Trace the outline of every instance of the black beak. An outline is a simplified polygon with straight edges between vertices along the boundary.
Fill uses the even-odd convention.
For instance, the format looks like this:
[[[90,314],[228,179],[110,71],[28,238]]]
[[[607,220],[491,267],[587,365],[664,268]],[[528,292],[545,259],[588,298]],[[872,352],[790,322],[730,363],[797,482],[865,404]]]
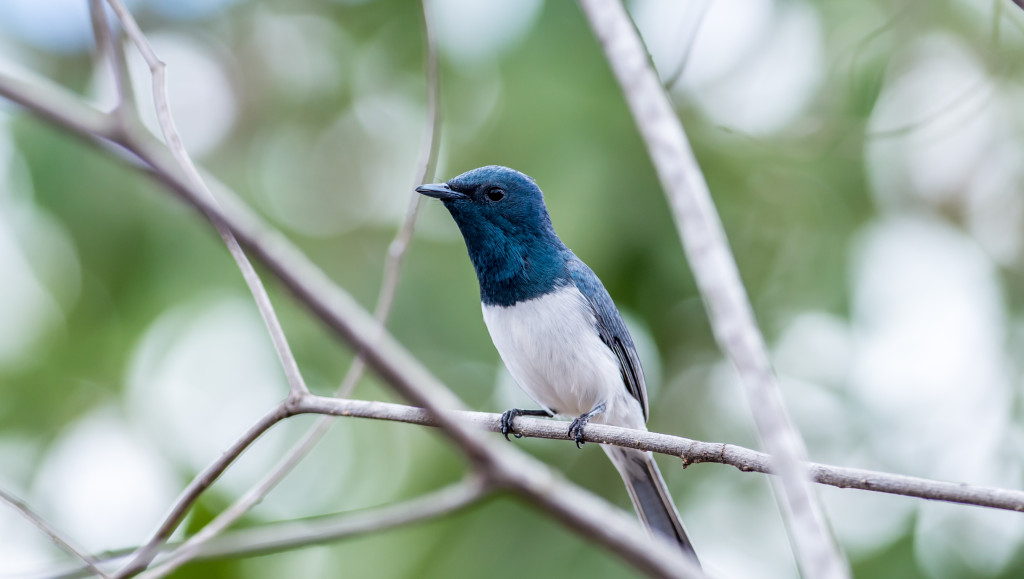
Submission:
[[[452,190],[447,183],[441,183],[437,184],[427,184],[416,188],[416,191],[424,195],[446,201],[458,199],[466,199],[468,196],[460,192]]]

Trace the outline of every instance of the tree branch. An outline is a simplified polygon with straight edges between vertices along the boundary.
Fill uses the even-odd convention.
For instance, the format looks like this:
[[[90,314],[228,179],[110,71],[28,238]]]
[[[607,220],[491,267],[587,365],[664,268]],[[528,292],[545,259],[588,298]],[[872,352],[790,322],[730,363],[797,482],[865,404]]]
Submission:
[[[817,483],[842,488],[850,488],[925,499],[1024,512],[1024,491],[1003,489],[940,481],[870,470],[810,463],[811,478]],[[767,454],[731,444],[704,442],[678,436],[593,423],[584,431],[584,439],[589,442],[639,449],[681,458],[684,466],[702,463],[715,463],[733,466],[743,472],[774,474],[771,457]],[[381,402],[317,397],[304,399],[296,408],[296,414],[308,412],[400,422],[435,427],[437,423],[422,409],[404,405]],[[521,416],[515,419],[515,431],[525,437],[566,440],[568,423],[557,420]],[[487,431],[500,432],[500,414],[464,411],[455,414],[459,420]]]
[[[779,475],[773,484],[799,565],[805,577],[835,579],[849,577],[849,569],[828,530],[823,512],[809,485],[805,446],[798,431],[789,419],[769,360],[764,342],[705,180],[682,126],[651,63],[639,35],[619,0],[580,0],[580,5],[602,47],[644,141],[671,207],[686,255],[709,315],[709,321],[716,339],[741,376],[762,444],[775,459]]]
[[[91,20],[100,60],[106,59],[109,63],[114,80],[118,99],[114,109],[113,114],[119,122],[127,118],[134,118],[138,115],[135,107],[134,94],[123,44],[119,36],[112,31],[103,6],[103,0],[89,0],[89,7]]]
[[[85,567],[93,575],[105,578],[109,576],[98,567],[99,562],[75,544],[68,538],[31,509],[26,503],[7,491],[0,489],[0,499],[19,512],[22,516],[50,538],[57,546],[75,558],[82,562]]]
[[[695,42],[711,4],[711,0],[699,0],[697,4],[694,8],[696,15],[692,29],[686,37],[676,67],[663,79],[662,84],[666,90],[671,90],[682,77],[692,54]]]
[[[114,123],[111,117],[86,105],[75,95],[47,80],[41,79],[33,83],[0,72],[0,95],[32,112],[37,116],[59,127],[72,131],[93,145],[97,138],[110,140],[114,138]]]

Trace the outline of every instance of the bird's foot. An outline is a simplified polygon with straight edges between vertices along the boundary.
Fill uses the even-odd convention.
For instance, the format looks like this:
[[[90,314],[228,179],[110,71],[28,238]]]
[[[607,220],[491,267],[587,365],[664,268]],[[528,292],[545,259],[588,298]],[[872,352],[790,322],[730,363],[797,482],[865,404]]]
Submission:
[[[519,416],[549,416],[548,412],[544,410],[540,410],[518,409],[514,408],[504,412],[501,416],[500,421],[500,431],[508,441],[510,432],[517,439],[522,437],[522,434],[514,432],[513,425],[513,420]]]
[[[600,404],[589,412],[579,416],[570,425],[568,432],[568,437],[574,440],[579,449],[585,444],[584,435],[584,428],[593,417],[604,412],[605,408],[605,404]]]

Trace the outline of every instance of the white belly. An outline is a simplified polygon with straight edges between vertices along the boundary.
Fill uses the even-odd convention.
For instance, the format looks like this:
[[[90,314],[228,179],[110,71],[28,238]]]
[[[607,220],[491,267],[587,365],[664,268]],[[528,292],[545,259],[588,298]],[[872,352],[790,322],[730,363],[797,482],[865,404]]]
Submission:
[[[505,307],[483,305],[483,317],[496,348],[510,373],[524,391],[539,404],[562,415],[576,416],[589,412],[599,404],[607,404],[607,414],[594,418],[595,422],[623,423],[626,415],[630,418],[624,422],[635,423],[635,415],[639,414],[640,428],[644,423],[638,403],[630,397],[622,380],[618,361],[610,349],[601,341],[592,309],[586,299],[575,286],[567,286],[544,296]]]

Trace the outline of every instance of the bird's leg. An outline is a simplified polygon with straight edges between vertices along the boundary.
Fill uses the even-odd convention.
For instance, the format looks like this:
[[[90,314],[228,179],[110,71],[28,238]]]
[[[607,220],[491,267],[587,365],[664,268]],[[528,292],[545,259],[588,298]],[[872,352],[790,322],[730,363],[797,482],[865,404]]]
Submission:
[[[571,424],[568,431],[568,436],[576,441],[578,449],[584,444],[583,435],[584,428],[593,417],[606,411],[605,403],[601,403],[596,406],[590,411],[576,418]]]
[[[517,438],[521,438],[523,435],[513,432],[512,421],[519,416],[549,416],[552,414],[545,410],[519,409],[514,408],[504,412],[501,416],[500,423],[500,431],[508,441],[509,439],[509,433],[513,434]]]

